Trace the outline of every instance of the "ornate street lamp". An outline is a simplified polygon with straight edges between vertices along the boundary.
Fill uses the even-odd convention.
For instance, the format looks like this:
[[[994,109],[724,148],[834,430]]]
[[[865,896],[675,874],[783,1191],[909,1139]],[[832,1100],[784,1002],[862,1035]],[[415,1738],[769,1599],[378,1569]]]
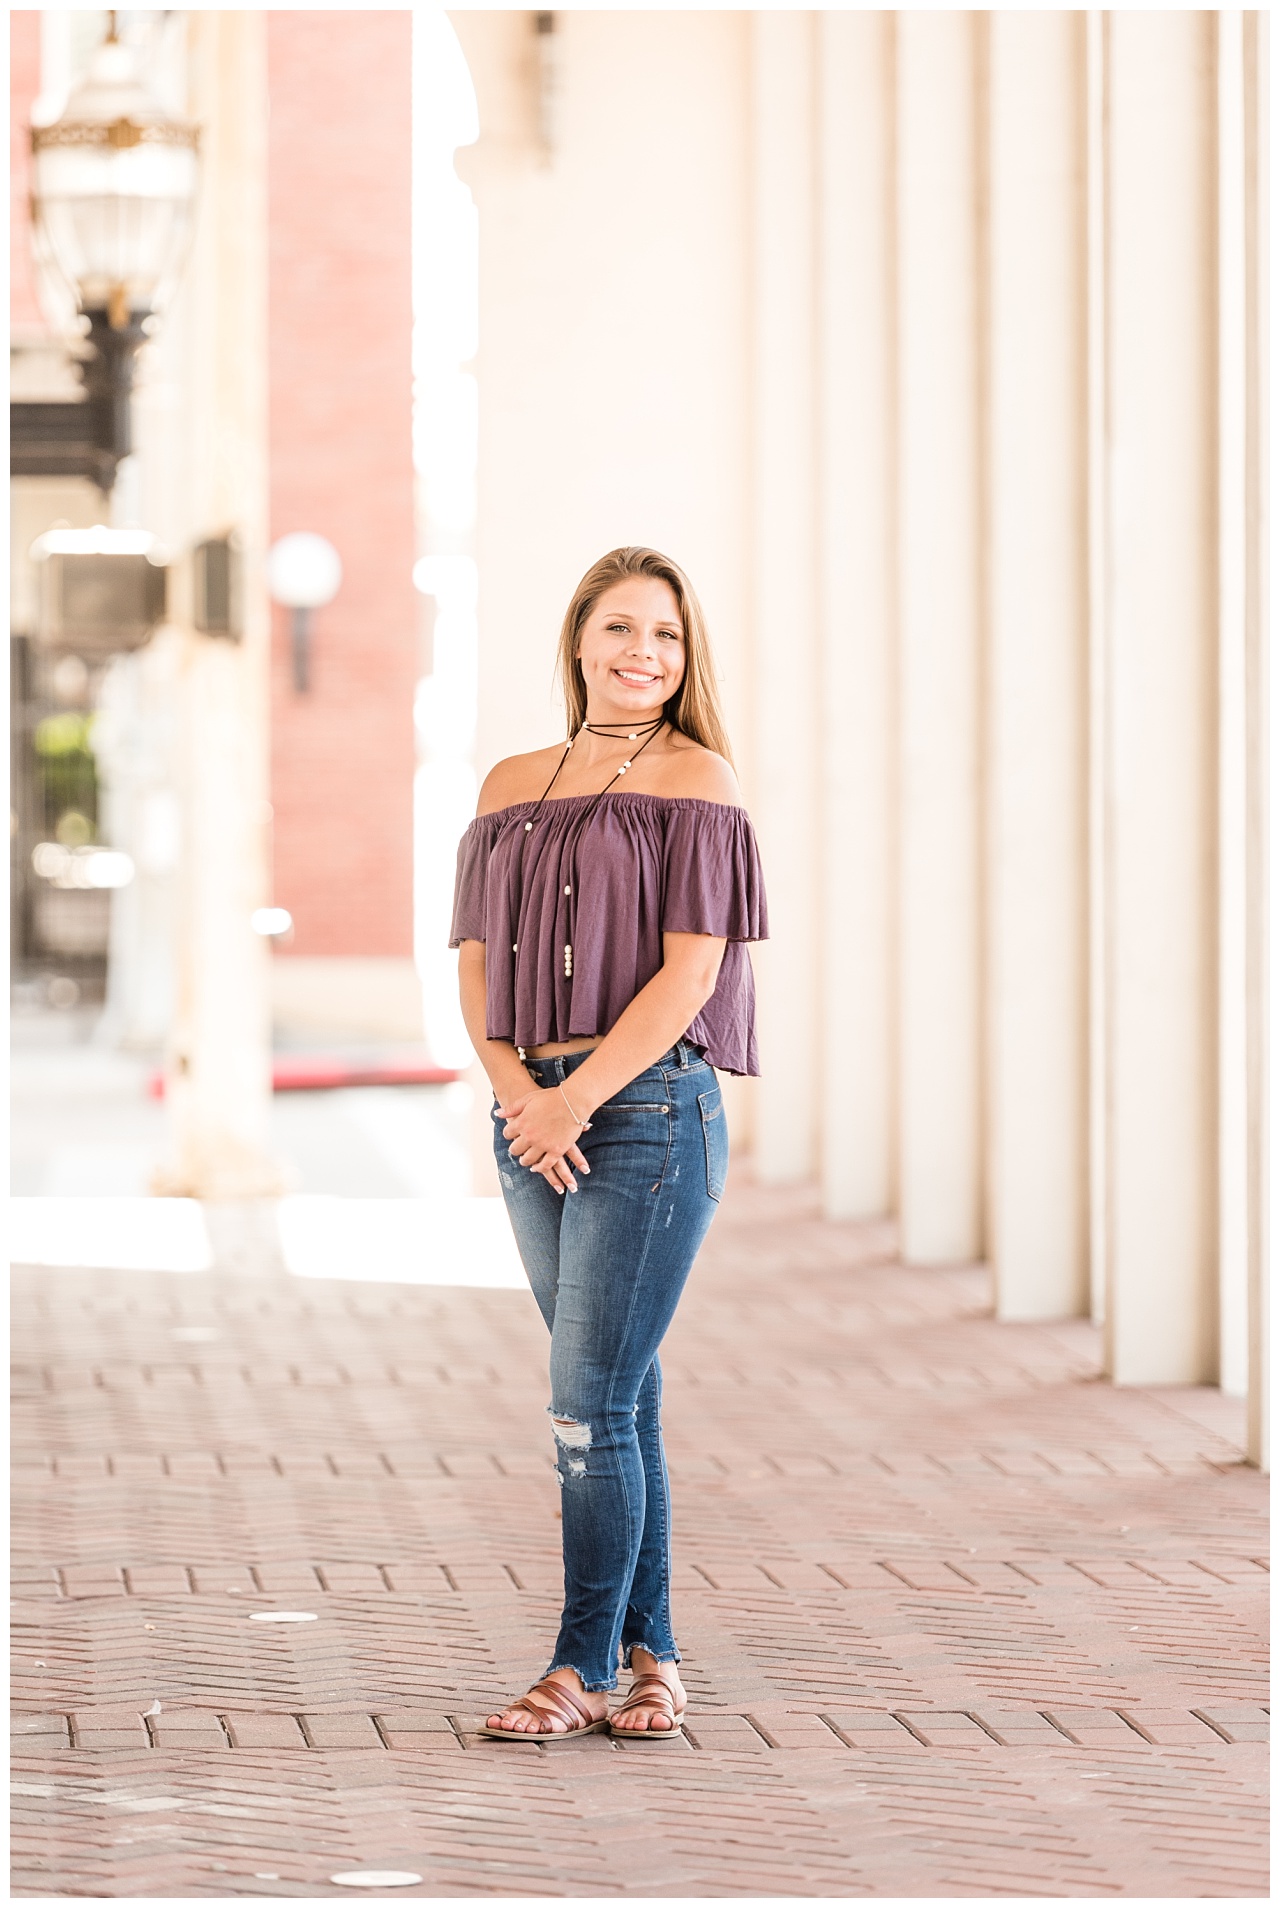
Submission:
[[[117,463],[132,450],[130,401],[136,353],[177,282],[193,225],[198,176],[197,128],[168,114],[139,76],[133,52],[116,38],[114,14],[109,37],[95,52],[85,81],[74,90],[61,117],[51,125],[31,128],[33,237],[40,253],[66,281],[88,323],[92,356],[80,369],[87,397],[83,400],[11,405],[11,468],[14,475],[85,475],[107,491],[114,483]]]

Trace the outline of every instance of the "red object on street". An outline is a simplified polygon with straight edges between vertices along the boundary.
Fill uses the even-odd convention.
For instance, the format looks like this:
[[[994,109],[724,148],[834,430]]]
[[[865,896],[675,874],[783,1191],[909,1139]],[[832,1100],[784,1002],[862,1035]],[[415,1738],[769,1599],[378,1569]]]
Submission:
[[[462,1077],[459,1070],[438,1067],[424,1051],[410,1051],[353,1058],[329,1054],[278,1054],[273,1059],[272,1085],[275,1092],[389,1085],[446,1085]],[[147,1093],[153,1099],[165,1098],[165,1077],[159,1068],[148,1078]]]
[[[273,1067],[273,1091],[282,1091],[354,1086],[428,1084],[448,1084],[461,1077],[458,1070],[442,1068],[433,1063],[427,1054],[407,1053],[373,1057],[365,1060],[318,1054],[282,1054],[275,1056]]]

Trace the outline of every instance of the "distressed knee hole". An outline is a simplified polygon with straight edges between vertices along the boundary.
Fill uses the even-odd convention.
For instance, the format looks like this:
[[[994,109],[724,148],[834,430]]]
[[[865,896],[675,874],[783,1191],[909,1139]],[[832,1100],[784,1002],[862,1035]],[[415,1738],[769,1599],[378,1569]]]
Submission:
[[[590,1448],[592,1443],[592,1434],[589,1424],[571,1419],[558,1417],[549,1409],[548,1414],[551,1418],[553,1432],[558,1443],[567,1449],[585,1450]]]
[[[547,1407],[554,1435],[560,1450],[561,1465],[556,1466],[562,1486],[566,1477],[581,1477],[587,1474],[587,1462],[585,1456],[577,1455],[590,1449],[592,1444],[592,1432],[589,1424],[569,1418],[557,1417],[552,1407]]]
[[[592,1440],[590,1424],[571,1419],[557,1417],[549,1406],[548,1413],[560,1452],[560,1461],[557,1471],[562,1487],[567,1477],[581,1477],[587,1474],[587,1462],[585,1456],[578,1454],[590,1449]]]

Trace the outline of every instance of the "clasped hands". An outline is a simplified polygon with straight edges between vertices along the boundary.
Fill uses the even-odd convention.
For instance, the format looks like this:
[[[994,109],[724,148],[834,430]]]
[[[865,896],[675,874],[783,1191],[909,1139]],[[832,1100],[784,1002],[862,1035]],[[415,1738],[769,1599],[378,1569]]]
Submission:
[[[535,1087],[498,1107],[498,1114],[506,1120],[502,1135],[509,1143],[509,1155],[520,1165],[542,1175],[558,1194],[578,1189],[573,1170],[589,1175],[591,1168],[576,1142],[581,1129],[559,1089]]]

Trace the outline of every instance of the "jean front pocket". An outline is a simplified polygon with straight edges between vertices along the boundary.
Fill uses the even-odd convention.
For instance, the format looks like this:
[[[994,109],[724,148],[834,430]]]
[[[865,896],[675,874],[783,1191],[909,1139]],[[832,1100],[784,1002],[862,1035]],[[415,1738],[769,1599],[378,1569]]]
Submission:
[[[707,1192],[712,1199],[719,1201],[724,1190],[729,1152],[728,1135],[720,1088],[716,1087],[698,1095],[706,1163]]]

